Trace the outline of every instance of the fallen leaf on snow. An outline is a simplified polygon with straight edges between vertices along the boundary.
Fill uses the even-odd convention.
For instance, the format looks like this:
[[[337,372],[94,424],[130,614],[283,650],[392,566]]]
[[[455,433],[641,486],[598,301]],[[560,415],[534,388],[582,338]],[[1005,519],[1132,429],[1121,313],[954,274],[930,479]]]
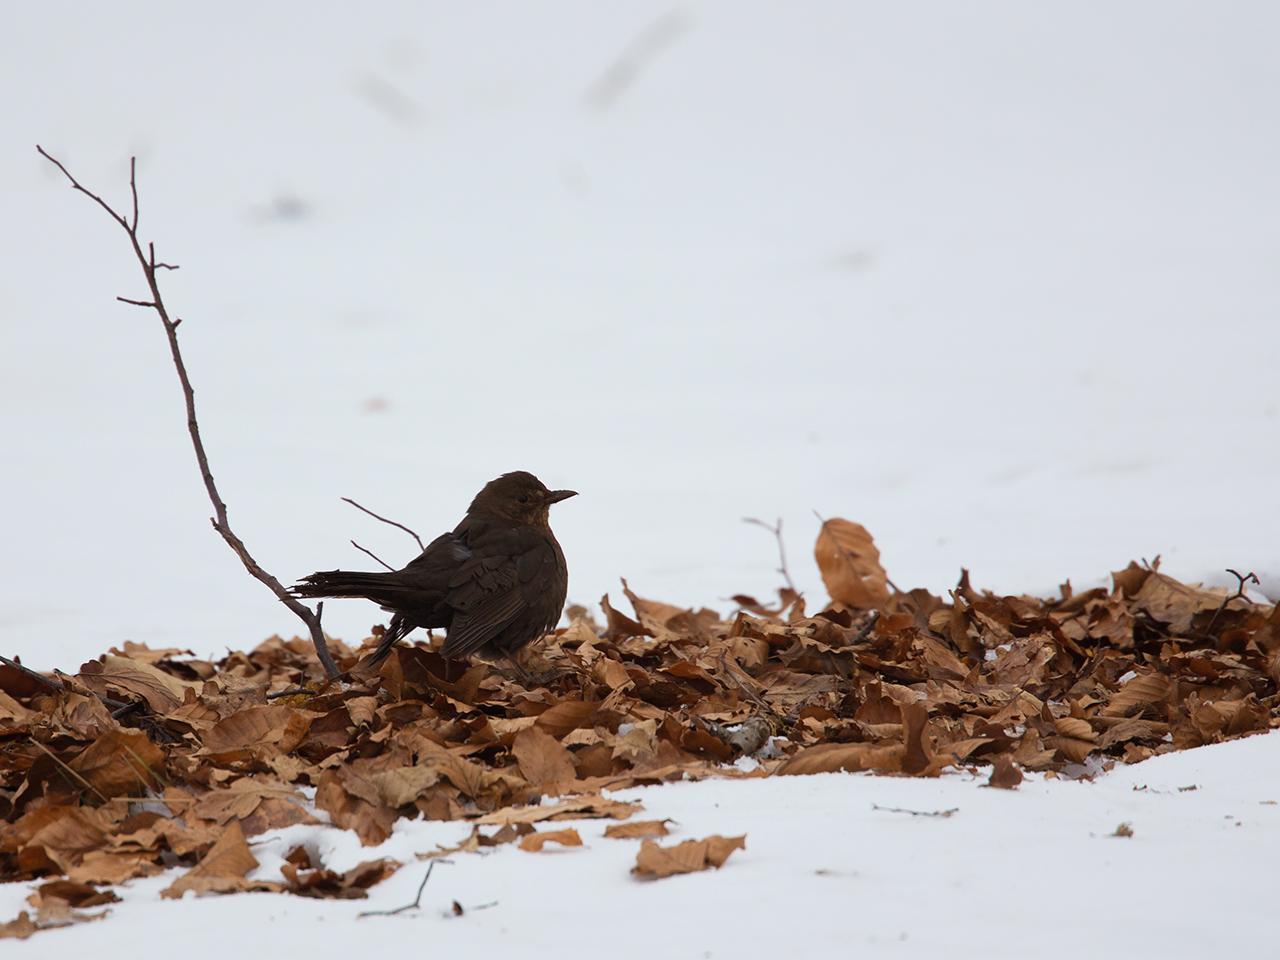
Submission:
[[[665,819],[661,820],[631,821],[625,823],[609,825],[604,832],[604,836],[612,838],[654,838],[667,836],[669,832],[665,826],[670,820]]]
[[[540,852],[547,843],[554,843],[568,847],[578,847],[583,845],[581,838],[576,829],[572,828],[567,828],[558,831],[536,832],[525,836],[517,843],[520,849],[529,852]]]
[[[711,867],[719,868],[736,849],[745,849],[746,836],[728,837],[714,835],[704,839],[686,841],[671,847],[663,847],[651,840],[644,841],[637,855],[636,863],[632,870],[633,874],[645,878],[659,879],[674,875],[701,871]]]
[[[258,862],[249,849],[239,823],[233,821],[214,845],[205,855],[198,864],[161,892],[161,897],[178,899],[191,889],[199,894],[210,892],[223,893],[246,889],[245,879],[247,874],[258,866]]]

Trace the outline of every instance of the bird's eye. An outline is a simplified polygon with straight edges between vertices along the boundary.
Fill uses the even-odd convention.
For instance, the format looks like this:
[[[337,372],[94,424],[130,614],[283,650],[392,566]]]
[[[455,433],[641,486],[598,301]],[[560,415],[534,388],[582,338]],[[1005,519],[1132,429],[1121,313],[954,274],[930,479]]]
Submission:
[[[519,497],[519,503],[528,503],[529,499],[528,495],[523,495]]]

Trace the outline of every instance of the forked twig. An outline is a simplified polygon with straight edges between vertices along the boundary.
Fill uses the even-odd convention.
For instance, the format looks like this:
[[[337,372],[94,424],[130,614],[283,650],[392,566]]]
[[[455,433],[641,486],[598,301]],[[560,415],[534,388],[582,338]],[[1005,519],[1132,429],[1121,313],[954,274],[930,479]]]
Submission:
[[[130,188],[132,199],[132,218],[127,220],[98,195],[85,188],[73,177],[64,165],[37,145],[37,151],[62,172],[75,190],[84,194],[100,206],[126,233],[146,280],[151,300],[118,298],[127,303],[155,310],[162,322],[169,344],[171,356],[184,394],[188,430],[203,482],[214,511],[211,523],[251,575],[274,593],[276,597],[308,627],[318,657],[328,677],[336,677],[339,671],[328,651],[321,624],[320,607],[314,611],[294,598],[276,578],[260,566],[230,526],[226,506],[220,495],[211,472],[196,417],[193,389],[183,360],[177,336],[177,328],[182,321],[171,317],[163,300],[158,283],[157,271],[161,269],[178,269],[176,265],[156,261],[154,244],[148,243],[145,254],[138,233],[139,212],[136,177],[136,157],[130,160]]]
[[[442,860],[432,860],[420,884],[413,902],[388,910],[364,911],[357,914],[357,918],[361,918],[373,916],[392,916],[408,910],[419,908],[422,895],[436,863],[448,863],[452,861]]]
[[[367,508],[350,498],[346,497],[340,498],[345,502],[380,521],[395,527],[411,535],[415,540],[421,550],[425,550],[425,546],[422,540],[417,533],[403,524],[380,515]]]
[[[1212,636],[1212,630],[1219,618],[1230,602],[1236,599],[1248,599],[1245,595],[1245,584],[1250,582],[1258,586],[1260,582],[1256,574],[1251,571],[1247,574],[1243,575],[1231,568],[1226,568],[1226,572],[1234,576],[1238,582],[1237,590],[1235,594],[1225,597],[1214,613],[1205,631],[1206,636]]]
[[[780,565],[776,572],[782,575],[787,586],[793,594],[800,595],[789,573],[782,531],[782,519],[778,518],[775,524],[771,525],[757,518],[751,517],[745,517],[742,522],[759,526],[773,533],[777,543]]]

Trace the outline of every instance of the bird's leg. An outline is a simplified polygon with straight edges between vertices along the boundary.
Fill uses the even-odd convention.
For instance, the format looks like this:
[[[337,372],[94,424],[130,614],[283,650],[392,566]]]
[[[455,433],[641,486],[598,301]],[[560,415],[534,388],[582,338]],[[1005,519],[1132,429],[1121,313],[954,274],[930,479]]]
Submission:
[[[527,690],[539,685],[538,680],[534,675],[530,673],[520,661],[517,656],[514,655],[507,657],[513,669]]]
[[[533,645],[522,648],[515,652],[506,654],[506,658],[514,671],[527,688],[547,685],[553,680],[573,673],[573,670],[552,666],[547,670],[539,672],[532,671],[524,663],[525,659],[532,656]]]

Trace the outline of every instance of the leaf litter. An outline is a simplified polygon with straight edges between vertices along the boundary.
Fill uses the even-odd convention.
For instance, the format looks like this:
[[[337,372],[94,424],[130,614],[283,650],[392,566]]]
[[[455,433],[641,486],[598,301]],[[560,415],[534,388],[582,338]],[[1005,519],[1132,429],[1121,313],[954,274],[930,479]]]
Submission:
[[[1003,596],[973,588],[966,570],[946,597],[893,586],[867,529],[844,519],[825,520],[814,552],[832,600],[810,616],[804,598],[786,586],[773,607],[741,595],[734,615],[679,607],[640,597],[623,581],[628,614],[604,596],[600,622],[579,606],[539,650],[546,682],[527,686],[500,666],[447,662],[432,643],[400,646],[374,670],[360,662],[364,650],[333,644],[350,683],[327,685],[308,640],[278,638],[214,661],[130,643],[59,677],[63,689],[47,689],[13,666],[0,667],[0,881],[41,880],[29,912],[0,927],[0,936],[18,936],[103,915],[85,910],[115,900],[111,886],[184,865],[165,897],[250,891],[356,898],[400,866],[386,858],[334,873],[299,847],[288,855],[279,880],[257,880],[249,839],[270,829],[316,821],[315,809],[371,846],[385,841],[400,818],[464,821],[473,828],[461,845],[418,855],[426,859],[508,843],[530,850],[583,843],[575,829],[539,828],[559,820],[612,819],[605,836],[642,840],[634,873],[651,879],[721,865],[746,839],[711,837],[663,847],[666,822],[631,819],[642,805],[610,798],[605,791],[685,779],[862,772],[931,778],[953,768],[981,772],[993,787],[1016,789],[1027,770],[1068,777],[1093,776],[1116,764],[1262,732],[1280,723],[1280,611],[1236,593],[1181,583],[1145,562],[1112,573],[1112,586],[1077,592],[1067,582],[1056,597]]]

